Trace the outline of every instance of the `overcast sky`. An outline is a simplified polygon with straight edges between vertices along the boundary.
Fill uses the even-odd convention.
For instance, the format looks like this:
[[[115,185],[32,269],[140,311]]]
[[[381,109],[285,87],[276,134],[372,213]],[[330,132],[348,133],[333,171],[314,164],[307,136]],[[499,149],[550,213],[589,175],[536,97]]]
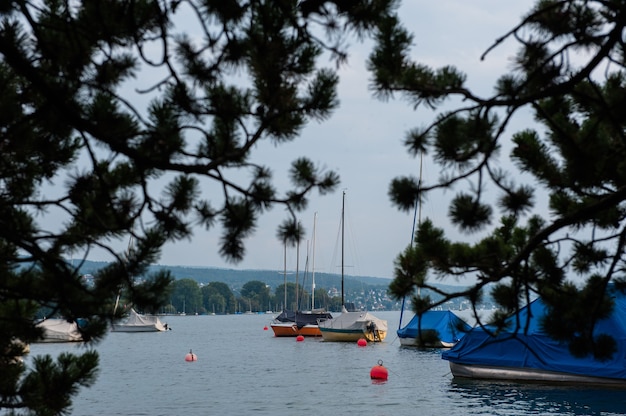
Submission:
[[[305,156],[339,173],[342,182],[336,193],[322,197],[312,193],[309,208],[299,216],[311,240],[314,215],[317,211],[316,272],[339,272],[338,235],[342,201],[342,189],[346,191],[346,274],[393,278],[394,258],[410,243],[413,214],[400,212],[391,205],[387,192],[392,179],[398,176],[419,174],[419,160],[410,158],[402,144],[407,130],[430,123],[434,114],[422,109],[415,110],[402,99],[381,102],[372,97],[368,87],[369,76],[364,67],[369,49],[354,42],[348,64],[340,70],[341,83],[339,90],[340,107],[328,121],[307,126],[300,138],[279,148],[268,146],[259,148],[257,156],[270,163],[279,188],[292,160],[300,156]],[[413,57],[430,66],[455,65],[467,74],[469,86],[485,95],[491,93],[495,79],[509,69],[513,44],[505,44],[488,55],[485,61],[479,59],[498,37],[509,31],[532,6],[532,1],[472,0],[405,0],[400,13],[405,25],[414,33]],[[179,265],[250,269],[283,270],[283,248],[276,236],[276,228],[286,216],[281,207],[276,207],[260,220],[256,234],[246,242],[247,254],[245,260],[238,264],[226,263],[218,254],[219,231],[198,228],[192,240],[165,246],[160,263],[164,265]],[[446,215],[447,207],[442,200],[430,198],[422,209],[422,218],[429,217],[440,227],[453,232]],[[427,182],[436,180],[440,173],[434,163],[424,159],[423,179]],[[295,249],[288,249],[287,268],[296,269]],[[300,251],[300,268],[304,268],[306,245],[304,241]],[[94,255],[93,260],[105,260]]]

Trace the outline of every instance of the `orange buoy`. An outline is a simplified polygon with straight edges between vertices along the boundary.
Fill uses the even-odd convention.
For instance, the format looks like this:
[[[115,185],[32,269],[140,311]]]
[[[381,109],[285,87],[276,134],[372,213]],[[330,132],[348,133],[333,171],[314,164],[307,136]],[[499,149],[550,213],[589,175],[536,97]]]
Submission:
[[[362,338],[361,338],[357,341],[357,345],[360,347],[362,347],[367,346],[367,342],[366,339]]]
[[[304,337],[303,335],[299,335],[296,337],[296,341],[299,342],[300,342],[304,341]]]
[[[190,351],[185,357],[185,361],[189,362],[196,361],[197,361],[197,355],[192,352],[192,350],[190,350]]]
[[[377,365],[373,367],[372,368],[370,372],[371,379],[376,380],[387,380],[388,378],[388,371],[383,365],[383,364],[382,360],[379,360]]]

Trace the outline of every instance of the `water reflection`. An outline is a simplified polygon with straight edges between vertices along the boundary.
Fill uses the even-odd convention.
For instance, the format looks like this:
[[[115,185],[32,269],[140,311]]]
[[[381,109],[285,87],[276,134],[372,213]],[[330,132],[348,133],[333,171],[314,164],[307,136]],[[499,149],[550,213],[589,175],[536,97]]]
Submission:
[[[623,415],[626,410],[626,391],[622,389],[600,388],[575,385],[545,385],[541,384],[485,381],[458,378],[454,378],[451,382],[449,392],[450,398],[466,408],[469,414],[481,414],[481,409],[489,409],[488,413],[492,415],[509,415],[526,414],[549,415]]]

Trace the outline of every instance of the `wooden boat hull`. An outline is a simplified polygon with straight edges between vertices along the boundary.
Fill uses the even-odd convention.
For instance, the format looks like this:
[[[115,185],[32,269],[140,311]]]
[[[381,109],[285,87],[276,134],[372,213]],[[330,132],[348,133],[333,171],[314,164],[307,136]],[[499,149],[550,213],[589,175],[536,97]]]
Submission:
[[[322,335],[318,325],[306,325],[299,328],[296,324],[271,324],[271,327],[276,337],[296,337],[300,335],[308,337],[321,337]]]
[[[450,367],[452,374],[456,377],[476,379],[517,381],[532,382],[571,383],[580,383],[596,385],[610,385],[626,387],[626,380],[620,379],[597,377],[566,373],[548,371],[530,368],[513,368],[463,364],[450,362]]]
[[[339,342],[356,342],[360,339],[363,338],[370,342],[382,342],[386,336],[386,331],[378,330],[374,332],[370,331],[365,331],[361,329],[346,329],[328,328],[320,329],[324,341]]]
[[[382,320],[365,311],[356,311],[348,312],[343,308],[342,313],[336,318],[323,322],[319,323],[320,328],[324,341],[349,342],[355,342],[362,338],[366,339],[369,342],[381,342],[386,338],[388,324],[386,320]]]

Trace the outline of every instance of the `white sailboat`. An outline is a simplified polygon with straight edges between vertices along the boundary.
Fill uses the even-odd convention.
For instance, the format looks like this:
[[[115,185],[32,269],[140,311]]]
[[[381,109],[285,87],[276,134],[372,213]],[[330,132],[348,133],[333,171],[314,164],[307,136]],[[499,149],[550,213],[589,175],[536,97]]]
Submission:
[[[134,308],[130,308],[126,317],[122,320],[113,324],[112,325],[112,332],[154,332],[167,331],[169,328],[166,322],[164,325],[156,315],[146,315],[138,313]],[[119,305],[120,293],[118,293],[115,303],[114,310],[114,315]],[[130,251],[133,243],[132,237],[130,238],[128,250]]]
[[[112,325],[112,332],[153,332],[166,331],[169,329],[167,325],[162,323],[157,315],[146,315],[138,313],[132,308],[131,308],[128,315],[124,320]]]
[[[362,338],[370,342],[380,342],[385,339],[387,332],[387,321],[381,319],[366,311],[349,312],[345,307],[344,280],[344,253],[345,211],[345,190],[342,199],[341,224],[341,281],[342,313],[338,317],[318,323],[324,341],[349,342],[355,342]]]

